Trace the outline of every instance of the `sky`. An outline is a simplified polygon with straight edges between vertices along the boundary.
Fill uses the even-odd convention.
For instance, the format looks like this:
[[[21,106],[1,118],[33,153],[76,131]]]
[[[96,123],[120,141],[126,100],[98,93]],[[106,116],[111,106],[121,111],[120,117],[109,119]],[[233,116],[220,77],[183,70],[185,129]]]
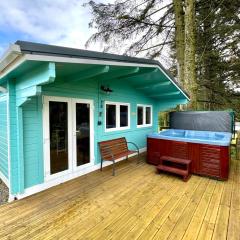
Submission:
[[[85,43],[94,32],[94,29],[89,29],[88,25],[91,19],[91,13],[89,7],[83,7],[83,4],[87,2],[87,0],[0,0],[0,56],[7,49],[10,43],[13,43],[17,40],[23,40],[44,43],[85,49]],[[87,49],[101,51],[101,43],[97,44],[93,44]],[[105,3],[113,1],[114,0],[101,0]]]
[[[83,4],[90,0],[0,0],[0,58],[8,48],[10,43],[12,44],[19,40],[29,41],[76,48],[85,49],[85,43],[96,30],[89,27],[89,22],[91,21],[92,15],[89,7],[84,7]],[[98,42],[88,46],[88,50],[103,51],[105,44]],[[168,60],[168,54],[165,49],[161,55],[160,60],[166,68],[170,66]],[[116,0],[95,0],[95,2],[112,3]],[[144,52],[138,56],[141,57],[145,57]],[[120,53],[117,49],[115,53]],[[170,0],[164,0],[164,2]]]

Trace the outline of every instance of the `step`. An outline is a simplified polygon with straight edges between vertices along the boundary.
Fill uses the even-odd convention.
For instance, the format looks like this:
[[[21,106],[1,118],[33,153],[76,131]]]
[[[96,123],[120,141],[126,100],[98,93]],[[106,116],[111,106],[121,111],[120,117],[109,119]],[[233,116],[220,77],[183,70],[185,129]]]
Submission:
[[[191,162],[191,160],[178,158],[167,156],[162,156],[160,159],[165,161],[177,163],[182,164],[189,165]]]
[[[187,170],[177,168],[169,166],[163,165],[158,165],[156,168],[159,170],[173,173],[183,176],[187,176],[189,174]]]

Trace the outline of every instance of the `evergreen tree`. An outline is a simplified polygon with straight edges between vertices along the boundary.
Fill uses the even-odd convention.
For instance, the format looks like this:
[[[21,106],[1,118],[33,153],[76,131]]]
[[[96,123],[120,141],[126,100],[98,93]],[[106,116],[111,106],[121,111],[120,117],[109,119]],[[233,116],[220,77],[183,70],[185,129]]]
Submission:
[[[161,62],[164,51],[172,51],[169,55],[173,57],[173,64],[170,68],[180,82],[189,92],[193,102],[192,107],[211,110],[218,109],[234,108],[240,115],[239,105],[240,93],[235,89],[240,88],[240,62],[239,58],[240,52],[239,40],[240,32],[240,22],[239,18],[240,10],[240,0],[174,0],[168,2],[161,0],[118,0],[111,4],[97,3],[91,0],[88,4],[92,10],[93,18],[89,26],[97,28],[97,33],[92,36],[86,44],[99,40],[106,44],[105,51],[109,51],[118,49],[119,52],[131,55],[143,55],[149,58],[160,58]]]

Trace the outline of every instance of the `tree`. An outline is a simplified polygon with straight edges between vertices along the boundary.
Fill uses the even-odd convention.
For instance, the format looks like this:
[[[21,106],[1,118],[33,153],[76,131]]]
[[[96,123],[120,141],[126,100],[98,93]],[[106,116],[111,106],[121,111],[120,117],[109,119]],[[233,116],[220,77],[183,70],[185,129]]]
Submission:
[[[149,58],[158,58],[166,62],[164,52],[170,52],[173,58],[169,61],[175,63],[169,67],[174,73],[178,72],[177,77],[180,82],[190,93],[193,103],[191,107],[196,109],[197,105],[202,109],[224,109],[234,106],[236,107],[239,100],[239,94],[235,90],[239,85],[240,74],[239,55],[239,11],[240,7],[239,0],[173,0],[167,3],[161,0],[118,0],[112,4],[104,4],[91,1],[88,4],[92,10],[93,18],[89,26],[97,28],[97,32],[89,39],[88,44],[94,41],[99,40],[106,44],[105,51],[110,51],[119,47],[119,52],[127,54],[145,56]]]
[[[183,9],[184,1],[180,0],[175,0],[173,1],[175,16],[175,40],[176,52],[177,68],[178,78],[180,82],[181,82],[183,87],[185,87],[184,68],[184,62],[185,42],[185,36],[184,17],[184,11]]]
[[[173,7],[172,3],[165,4],[164,6],[161,0],[144,0],[140,1],[132,0],[127,1],[117,1],[113,4],[109,4],[97,3],[91,0],[88,4],[92,11],[93,18],[89,26],[97,28],[97,33],[93,34],[86,44],[88,46],[91,42],[100,41],[106,44],[104,51],[111,51],[112,49],[116,50],[120,46],[120,51],[125,54],[136,55],[144,55],[150,58],[155,58],[160,56],[164,47],[173,42],[170,35],[174,32],[175,25],[173,13]]]
[[[235,0],[229,1],[225,0],[219,1],[215,0],[209,1],[201,1],[203,0],[197,2],[197,42],[201,44],[197,44],[198,78],[199,85],[198,98],[198,102],[202,103],[204,108],[209,110],[229,108],[237,105],[233,103],[239,100],[238,94],[235,89],[240,87],[240,73],[239,50],[239,19],[238,15],[240,6],[239,1]],[[238,112],[240,111],[235,108]]]
[[[190,94],[191,100],[190,107],[197,110],[197,95],[198,87],[196,79],[196,64],[195,60],[196,54],[196,48],[195,43],[196,45],[195,36],[195,0],[185,0],[185,8],[186,6],[185,13],[184,22],[185,26],[184,30],[185,36],[185,43],[184,68],[184,76],[187,89]]]

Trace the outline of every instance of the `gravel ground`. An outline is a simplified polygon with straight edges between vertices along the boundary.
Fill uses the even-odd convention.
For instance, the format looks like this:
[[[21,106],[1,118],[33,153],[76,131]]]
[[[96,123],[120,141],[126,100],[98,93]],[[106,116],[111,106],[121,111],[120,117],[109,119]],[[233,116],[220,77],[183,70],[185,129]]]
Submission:
[[[9,195],[8,189],[7,187],[1,179],[0,180],[0,205],[6,203],[7,203],[8,199],[8,195]]]

